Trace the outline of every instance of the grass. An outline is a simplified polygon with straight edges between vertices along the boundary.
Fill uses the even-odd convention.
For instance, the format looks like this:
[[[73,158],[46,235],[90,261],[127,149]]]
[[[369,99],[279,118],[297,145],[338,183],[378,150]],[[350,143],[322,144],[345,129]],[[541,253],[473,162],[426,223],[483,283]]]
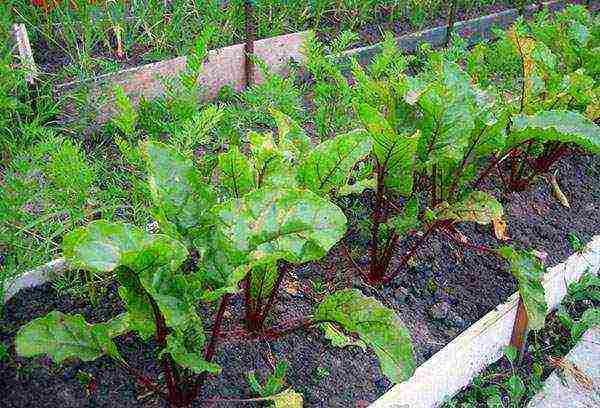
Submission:
[[[167,2],[160,0],[139,0],[90,3],[86,0],[63,1],[55,7],[44,8],[33,6],[29,0],[8,0],[5,5],[11,20],[26,24],[38,63],[53,72],[60,79],[84,79],[95,73],[112,71],[121,66],[121,61],[129,59],[134,64],[156,61],[188,53],[201,31],[207,27],[215,27],[219,33],[210,42],[209,49],[243,42],[245,38],[244,0],[233,0],[225,2],[221,0],[174,0]],[[296,0],[256,0],[254,13],[256,38],[266,38],[310,28],[331,36],[346,30],[360,30],[375,24],[397,23],[416,31],[446,16],[448,3],[440,0],[314,0],[309,2]],[[512,5],[511,0],[459,0],[459,9],[476,10],[491,4]]]

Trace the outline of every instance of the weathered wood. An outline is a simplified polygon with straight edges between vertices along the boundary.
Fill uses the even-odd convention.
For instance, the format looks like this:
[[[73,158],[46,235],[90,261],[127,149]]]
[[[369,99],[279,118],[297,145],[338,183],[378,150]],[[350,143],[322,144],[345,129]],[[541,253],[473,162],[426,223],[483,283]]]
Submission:
[[[441,406],[444,400],[454,395],[469,383],[483,369],[503,356],[503,348],[510,343],[519,302],[519,293],[514,293],[507,302],[500,305],[482,318],[453,340],[418,368],[412,378],[405,382],[397,385],[372,404],[369,408],[397,408],[406,406],[412,408],[429,408]],[[595,236],[583,252],[572,255],[564,262],[549,269],[543,277],[543,285],[546,292],[546,300],[550,310],[556,309],[566,294],[569,284],[578,280],[587,272],[597,274],[600,269],[600,236]]]
[[[516,348],[518,355],[518,362],[521,361],[524,353],[527,341],[527,337],[529,329],[529,321],[528,317],[523,300],[521,296],[519,296],[517,309],[514,323],[510,343],[511,345]]]
[[[245,59],[244,63],[245,73],[245,84],[246,88],[252,86],[254,78],[254,47],[255,35],[254,18],[252,0],[245,0]]]
[[[64,258],[59,258],[30,271],[29,271],[14,279],[6,283],[4,290],[4,304],[19,291],[22,289],[38,286],[43,284],[49,281],[55,277],[64,273],[69,268]]]
[[[96,126],[107,123],[117,111],[114,102],[114,86],[121,86],[136,106],[142,97],[149,100],[165,95],[166,89],[163,80],[175,77],[186,69],[186,56],[173,59],[159,62],[100,76],[83,82],[79,81],[59,85],[56,90],[57,95],[65,96],[82,89],[86,91],[90,100],[90,104],[96,111],[93,120]],[[198,98],[210,99],[216,97],[220,89],[225,86],[230,86],[237,91],[242,91],[246,86],[245,43],[210,51],[198,80],[206,93]],[[288,72],[291,61],[303,62],[304,58],[301,50],[309,32],[301,32],[271,38],[254,42],[254,55],[263,61],[272,72],[284,75]],[[64,108],[62,117],[64,122],[69,122],[78,115],[77,107],[73,104]],[[261,82],[263,78],[260,72],[252,70],[252,82]]]
[[[26,80],[28,84],[33,85],[38,74],[38,70],[35,61],[31,47],[27,30],[24,24],[13,24],[13,36],[18,48],[20,62],[21,66],[26,72]]]

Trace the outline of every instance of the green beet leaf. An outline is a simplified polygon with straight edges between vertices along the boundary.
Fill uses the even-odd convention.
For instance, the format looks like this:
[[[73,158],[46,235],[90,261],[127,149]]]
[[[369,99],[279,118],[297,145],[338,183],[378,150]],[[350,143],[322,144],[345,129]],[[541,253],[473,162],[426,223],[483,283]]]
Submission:
[[[16,350],[18,354],[24,357],[32,357],[40,355],[48,355],[57,363],[62,363],[65,359],[76,358],[85,361],[92,361],[106,354],[115,359],[121,359],[117,349],[111,337],[112,332],[107,324],[88,324],[81,315],[69,315],[54,311],[43,317],[38,318],[28,323],[20,329],[15,339]]]
[[[191,327],[200,326],[201,322],[200,318],[196,312],[196,300],[192,288],[188,283],[187,277],[178,270],[172,270],[166,267],[162,267],[154,269],[148,269],[140,273],[140,281],[145,291],[151,295],[164,317],[168,327],[180,329],[182,330]]]
[[[179,242],[165,235],[152,235],[137,227],[124,223],[112,223],[102,220],[90,222],[86,227],[78,228],[65,235],[62,245],[63,253],[70,266],[75,269],[82,269],[97,272],[111,272],[122,265],[134,271],[140,271],[149,267],[160,265],[167,265],[172,268],[178,268],[188,255],[187,249]]]
[[[295,169],[292,162],[296,160],[296,153],[286,153],[282,147],[276,143],[271,133],[262,133],[250,132],[249,136],[251,156],[256,175],[256,188],[269,187],[294,188],[297,184],[296,182]]]
[[[520,295],[523,301],[527,314],[529,322],[529,328],[533,330],[540,330],[544,325],[545,319],[548,309],[545,297],[545,291],[541,282],[545,269],[541,261],[531,252],[516,250],[509,246],[505,246],[498,249],[498,253],[509,261],[511,272],[518,281]]]
[[[421,93],[418,98],[417,104],[422,114],[418,127],[421,132],[418,149],[421,160],[430,165],[448,161],[457,162],[462,158],[463,153],[469,142],[471,133],[475,126],[474,91],[471,86],[468,75],[462,71],[457,64],[443,60],[434,62],[435,72],[435,81],[430,83]]]
[[[337,137],[327,140],[316,146],[300,165],[298,171],[298,177],[299,183],[316,193],[328,193],[333,189],[339,189],[345,185],[349,177],[352,170],[358,161],[362,160],[371,152],[372,142],[368,134],[359,131],[337,136]]]
[[[231,197],[239,198],[254,189],[255,183],[255,177],[254,170],[250,164],[248,158],[241,153],[237,146],[232,146],[229,151],[218,156],[218,167],[221,183],[228,191]]]
[[[279,274],[279,271],[276,263],[268,263],[254,266],[250,272],[250,294],[252,299],[265,298],[269,296],[273,288]]]
[[[177,331],[167,336],[167,344],[163,352],[169,353],[175,362],[197,374],[207,372],[213,374],[219,374],[221,370],[220,366],[216,364],[207,362],[203,356],[204,335],[201,333],[202,327],[199,325],[200,331],[189,331],[184,333]]]
[[[158,219],[165,231],[171,231],[170,223],[175,225],[178,233],[186,234],[189,229],[201,225],[205,221],[205,216],[216,200],[215,196],[210,186],[203,182],[192,160],[186,157],[170,146],[156,141],[147,141],[140,144],[147,165],[148,179],[152,199],[157,212]]]
[[[399,215],[391,217],[388,221],[387,224],[395,229],[396,233],[400,235],[403,235],[414,229],[418,229],[421,225],[419,218],[419,214],[418,199],[414,197],[409,200],[405,204],[403,213]]]
[[[590,120],[581,114],[576,112],[559,110],[551,110],[549,111],[543,111],[533,115],[518,115],[513,118],[512,132],[508,141],[509,146],[514,146],[526,140],[535,140],[540,142],[559,141],[565,143],[573,143],[595,154],[600,154],[600,127],[596,125]]]
[[[121,285],[117,290],[127,310],[127,318],[129,330],[136,331],[143,340],[147,340],[155,334],[155,319],[152,307],[147,293],[142,287],[137,274],[128,269],[118,271],[118,279]]]
[[[364,341],[359,339],[355,339],[347,335],[334,324],[328,322],[319,324],[322,329],[326,339],[330,340],[332,345],[336,347],[343,348],[349,346],[357,346],[366,351],[367,346]]]
[[[351,333],[356,333],[367,345],[373,349],[378,357],[382,371],[391,381],[398,383],[406,380],[412,376],[416,366],[413,353],[413,346],[409,333],[392,310],[387,308],[374,298],[364,296],[357,290],[342,290],[329,295],[323,302],[318,305],[314,313],[315,321],[333,321],[338,323],[342,328]]]
[[[357,104],[356,110],[359,117],[365,127],[368,131],[373,140],[373,152],[384,174],[384,181],[387,187],[397,190],[400,194],[407,195],[412,191],[413,183],[413,172],[416,155],[416,150],[420,135],[418,131],[412,136],[398,134],[391,126],[381,113],[374,108],[365,103]]]
[[[297,161],[302,157],[308,153],[311,147],[311,142],[309,137],[299,124],[286,115],[279,111],[272,109],[270,109],[271,114],[276,122],[278,130],[278,140],[277,142],[284,156],[291,161]]]
[[[441,220],[453,220],[461,222],[475,222],[484,225],[491,223],[493,219],[497,219],[503,217],[503,208],[500,202],[492,196],[482,191],[473,191],[464,199],[452,205],[445,203],[436,208],[437,218]]]
[[[343,237],[346,231],[346,217],[338,207],[308,190],[290,189],[283,190],[272,188],[262,188],[245,196],[241,199],[228,202],[215,207],[214,212],[221,222],[221,233],[230,240],[233,247],[247,254],[247,264],[263,264],[282,259],[295,263],[301,263],[321,258],[327,253],[329,249]]]

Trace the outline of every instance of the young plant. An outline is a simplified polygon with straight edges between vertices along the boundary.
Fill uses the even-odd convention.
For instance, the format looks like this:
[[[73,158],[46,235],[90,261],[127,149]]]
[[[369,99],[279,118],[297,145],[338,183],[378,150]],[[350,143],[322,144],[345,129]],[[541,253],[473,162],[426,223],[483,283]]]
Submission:
[[[239,198],[252,191],[270,186],[289,189],[307,189],[317,196],[325,197],[345,188],[349,188],[348,184],[351,172],[356,163],[365,157],[371,149],[371,143],[364,133],[358,132],[341,135],[314,146],[308,136],[296,122],[280,112],[272,110],[271,114],[278,127],[277,136],[270,133],[261,134],[253,132],[249,134],[250,143],[248,155],[244,155],[236,146],[218,156],[217,172],[221,186],[229,197]],[[253,268],[246,279],[245,286],[246,318],[248,327],[251,331],[260,332],[279,289],[288,265],[283,265],[281,271],[274,262],[267,262]],[[325,225],[314,225],[315,234],[323,235]],[[330,222],[334,222],[332,215],[323,215]],[[305,257],[302,262],[311,260]]]
[[[549,22],[543,16],[528,29],[517,25],[507,33],[507,40],[512,46],[512,52],[518,56],[520,82],[517,97],[507,96],[505,103],[510,116],[504,147],[490,163],[489,171],[496,166],[507,169],[503,179],[506,189],[514,191],[526,190],[538,176],[548,173],[557,162],[576,146],[595,154],[600,154],[600,128],[593,123],[599,118],[598,101],[600,97],[600,84],[597,79],[598,66],[588,63],[599,39],[593,39],[593,22],[579,8],[571,8],[558,17],[556,22]]]
[[[129,224],[95,221],[66,235],[63,240],[63,254],[70,266],[100,274],[115,273],[126,312],[104,323],[89,324],[81,315],[70,315],[55,311],[34,320],[19,330],[15,341],[18,354],[27,358],[45,353],[58,363],[71,358],[91,361],[103,355],[109,356],[116,364],[174,407],[187,407],[197,398],[207,373],[217,374],[222,368],[212,362],[219,338],[227,336],[221,332],[225,309],[231,296],[239,290],[238,284],[256,270],[279,262],[300,263],[321,258],[344,235],[346,219],[339,208],[309,190],[287,185],[285,189],[268,183],[277,179],[278,172],[269,166],[276,158],[264,163],[260,186],[244,193],[233,183],[223,183],[231,188],[234,197],[218,196],[215,188],[202,180],[192,160],[167,145],[157,142],[143,142],[142,148],[146,161],[156,216],[165,234],[151,234]],[[287,323],[280,327],[263,328],[259,334],[271,338],[281,336],[297,329],[327,323],[336,324],[343,329],[358,336],[379,355],[383,373],[397,383],[411,376],[415,366],[409,334],[391,310],[353,290],[333,293],[316,306],[313,314],[296,324]],[[137,372],[120,355],[115,338],[133,330],[143,340],[155,339],[166,392],[156,382]],[[203,318],[197,311],[198,303],[219,301],[210,336],[206,337]],[[287,138],[281,142],[289,149],[293,146]],[[286,398],[297,395],[284,392]]]
[[[373,64],[366,70],[355,64],[354,75],[357,81],[356,91],[358,96],[355,105],[356,113],[373,140],[372,168],[376,183],[371,219],[370,262],[367,280],[372,283],[387,283],[403,270],[409,260],[433,232],[440,231],[458,240],[460,235],[455,227],[458,222],[475,222],[484,225],[503,217],[502,206],[494,197],[471,186],[481,159],[494,150],[503,137],[505,117],[495,94],[473,87],[469,78],[457,64],[445,60],[437,53],[430,53],[429,67],[419,77],[409,77],[403,73],[407,61],[394,58],[392,49],[374,60]],[[401,238],[418,229],[424,229],[423,233],[402,257],[394,271],[389,270],[392,257]],[[394,208],[390,204],[396,196],[403,197],[403,209]]]

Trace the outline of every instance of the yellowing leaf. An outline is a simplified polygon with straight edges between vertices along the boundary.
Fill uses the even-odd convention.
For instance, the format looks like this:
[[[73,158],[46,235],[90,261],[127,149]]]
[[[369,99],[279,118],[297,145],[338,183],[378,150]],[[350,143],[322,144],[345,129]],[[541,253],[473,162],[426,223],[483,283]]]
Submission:
[[[497,239],[505,241],[510,239],[510,238],[507,233],[507,226],[506,221],[502,218],[504,217],[494,217],[496,218],[492,218],[492,223],[494,234],[494,235]]]
[[[303,408],[303,398],[302,394],[297,393],[291,388],[281,392],[281,393],[265,399],[268,400],[273,401],[275,408]]]
[[[563,192],[562,191],[555,175],[551,175],[549,178],[550,183],[554,197],[558,200],[561,205],[567,208],[570,208],[570,204],[567,198]]]

